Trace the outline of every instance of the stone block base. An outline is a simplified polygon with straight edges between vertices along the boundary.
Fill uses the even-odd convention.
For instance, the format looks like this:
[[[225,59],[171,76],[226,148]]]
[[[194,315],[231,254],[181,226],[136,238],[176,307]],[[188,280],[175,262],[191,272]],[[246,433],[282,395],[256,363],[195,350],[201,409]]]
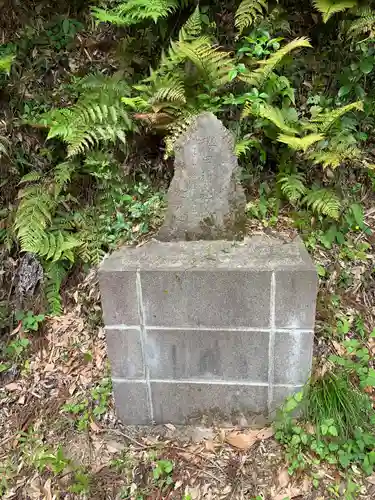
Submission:
[[[227,417],[233,414],[270,413],[290,394],[299,390],[308,379],[311,367],[317,281],[315,268],[300,240],[288,243],[266,237],[254,237],[241,242],[215,241],[169,242],[151,242],[139,248],[123,248],[106,259],[100,268],[100,282],[109,358],[111,363],[117,414],[126,424],[175,423],[180,424],[211,412]]]

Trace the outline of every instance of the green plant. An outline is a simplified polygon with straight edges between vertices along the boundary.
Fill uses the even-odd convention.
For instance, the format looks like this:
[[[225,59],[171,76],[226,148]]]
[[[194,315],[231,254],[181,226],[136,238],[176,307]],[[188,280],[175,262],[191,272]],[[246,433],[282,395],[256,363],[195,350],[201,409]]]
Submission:
[[[17,311],[15,315],[16,320],[21,323],[22,329],[23,332],[36,331],[40,328],[41,323],[45,320],[45,315],[41,314],[36,315],[31,311],[23,312],[25,311]]]
[[[156,461],[152,471],[153,479],[157,482],[158,488],[162,489],[169,486],[173,484],[173,480],[172,476],[174,465],[170,460],[165,460],[164,459]]]
[[[267,9],[267,0],[242,0],[236,12],[235,17],[235,22],[236,26],[240,33],[241,33],[247,28],[252,25],[257,18],[263,17],[264,13]]]
[[[179,0],[157,0],[152,2],[145,0],[131,0],[127,2],[122,2],[112,9],[93,8],[92,11],[93,16],[100,22],[109,22],[113,24],[128,26],[140,23],[146,20],[151,20],[156,23],[160,18],[164,18],[177,9],[179,5]]]
[[[80,495],[85,494],[87,495],[90,491],[91,483],[91,478],[89,474],[82,468],[75,471],[71,483],[68,488],[71,493]]]
[[[316,9],[322,14],[323,22],[327,23],[326,22],[335,14],[351,8],[356,5],[356,0],[342,0],[338,1],[334,0],[313,0],[313,4]]]
[[[89,397],[83,397],[76,401],[70,403],[66,403],[62,406],[61,410],[74,416],[78,431],[83,431],[87,429],[92,420],[98,420],[107,412],[112,392],[111,380],[108,378],[104,378],[90,390]]]
[[[20,338],[18,339],[13,341],[9,343],[5,349],[5,353],[11,360],[18,361],[22,356],[29,346],[31,341],[26,338]],[[4,370],[7,369],[8,365],[6,364],[3,366]]]
[[[286,446],[286,455],[289,460],[289,473],[323,461],[334,464],[346,469],[352,464],[359,463],[366,474],[371,474],[375,463],[375,456],[373,449],[375,442],[372,430],[375,421],[373,411],[367,395],[360,393],[353,385],[347,373],[341,369],[335,372],[329,371],[309,382],[304,390],[289,398],[279,413],[276,423],[276,438]],[[293,415],[298,410],[301,414],[301,419],[299,423]]]

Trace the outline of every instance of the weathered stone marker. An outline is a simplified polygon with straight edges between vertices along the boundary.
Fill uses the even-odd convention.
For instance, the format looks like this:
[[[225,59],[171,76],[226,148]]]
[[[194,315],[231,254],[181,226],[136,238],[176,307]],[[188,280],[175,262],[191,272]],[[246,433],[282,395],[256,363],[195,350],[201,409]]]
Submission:
[[[168,192],[168,207],[164,223],[156,238],[163,241],[180,240],[207,240],[232,239],[243,233],[245,206],[246,201],[243,190],[238,180],[238,167],[237,160],[234,154],[234,141],[232,135],[212,113],[204,113],[198,117],[188,130],[177,142],[175,149],[175,173]]]
[[[169,196],[171,204],[160,236],[200,241],[154,241],[137,248],[124,247],[106,259],[99,270],[109,358],[111,362],[114,392],[119,417],[127,424],[183,423],[193,417],[214,412],[227,417],[234,413],[270,413],[289,394],[298,390],[308,379],[311,366],[317,278],[315,268],[302,243],[298,240],[288,243],[264,236],[237,241],[225,241],[226,237],[235,236],[239,217],[231,213],[243,204],[242,192],[236,183],[236,162],[231,153],[232,144],[220,122],[204,113],[186,134],[186,142],[180,142],[177,174],[181,177],[171,185]],[[189,164],[189,150],[194,150],[196,155]],[[199,198],[209,194],[212,204]],[[193,179],[197,182],[206,182],[206,186],[195,186]],[[201,225],[208,218],[213,224]],[[210,241],[216,234],[221,240]],[[189,179],[183,178],[184,172],[189,173]],[[200,144],[194,145],[192,138]]]

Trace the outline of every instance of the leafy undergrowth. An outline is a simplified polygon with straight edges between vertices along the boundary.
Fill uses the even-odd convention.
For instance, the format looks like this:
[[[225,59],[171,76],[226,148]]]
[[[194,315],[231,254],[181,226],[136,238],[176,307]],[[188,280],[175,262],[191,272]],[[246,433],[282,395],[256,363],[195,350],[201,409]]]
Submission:
[[[346,232],[343,244],[327,244],[320,226],[311,231],[306,242],[316,261],[321,279],[319,297],[316,343],[315,376],[310,385],[312,397],[307,398],[308,405],[299,421],[294,420],[293,411],[306,400],[302,393],[287,401],[273,430],[261,419],[247,420],[242,416],[231,422],[214,421],[203,417],[199,425],[180,428],[170,425],[147,428],[124,427],[117,421],[114,413],[103,329],[97,326],[101,313],[95,272],[91,272],[82,283],[73,287],[64,316],[46,319],[31,313],[20,314],[3,357],[0,396],[0,426],[2,430],[0,445],[0,491],[4,498],[180,499],[211,498],[261,500],[358,498],[371,499],[375,493],[373,466],[375,462],[371,415],[375,381],[372,355],[375,351],[373,324],[371,273],[373,268],[373,258],[366,231]],[[290,236],[297,233],[290,211],[285,210],[250,220],[249,231]],[[367,227],[372,227],[373,210],[369,208],[362,217]],[[262,201],[256,198],[250,207],[259,206]],[[272,212],[272,197],[268,197],[268,210]]]

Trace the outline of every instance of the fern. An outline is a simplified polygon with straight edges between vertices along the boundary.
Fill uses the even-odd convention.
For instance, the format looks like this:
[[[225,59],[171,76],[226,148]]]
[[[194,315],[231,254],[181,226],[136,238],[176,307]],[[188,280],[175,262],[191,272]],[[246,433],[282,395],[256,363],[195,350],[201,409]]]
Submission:
[[[354,161],[359,159],[361,155],[361,150],[355,146],[347,146],[344,144],[334,145],[336,144],[329,144],[329,147],[325,150],[317,151],[310,153],[309,158],[316,164],[321,164],[325,168],[330,167],[334,169],[346,162]]]
[[[314,144],[324,139],[324,134],[309,134],[302,138],[292,137],[288,135],[284,134],[280,134],[277,140],[286,144],[292,149],[296,150],[300,150],[304,151],[304,152]]]
[[[259,61],[258,62],[259,67],[255,70],[249,74],[244,73],[240,75],[240,78],[249,84],[258,87],[262,85],[268,78],[274,70],[277,65],[281,62],[284,57],[294,50],[306,47],[311,47],[309,40],[305,37],[301,37],[293,40],[283,47],[271,55],[268,59]]]
[[[118,141],[126,142],[125,132],[130,132],[136,128],[121,101],[121,93],[128,90],[128,86],[120,85],[117,78],[106,77],[106,87],[98,85],[103,83],[103,78],[99,78],[95,83],[96,77],[85,78],[81,84],[84,91],[78,100],[76,105],[70,108],[55,109],[41,115],[37,123],[50,128],[47,140],[57,137],[63,140],[68,145],[68,157],[72,157],[102,142],[109,142],[114,143]]]
[[[2,72],[7,74],[8,76],[10,73],[11,68],[15,55],[13,54],[8,54],[0,56],[0,73]]]
[[[130,26],[148,20],[152,20],[156,23],[161,18],[165,18],[178,8],[178,0],[128,0],[121,3],[113,9],[104,9],[96,7],[92,8],[92,15],[100,22],[107,22],[122,26]]]
[[[205,81],[210,83],[214,86],[219,86],[229,82],[228,72],[233,68],[233,62],[229,54],[220,50],[218,46],[212,45],[211,41],[207,36],[202,36],[190,42],[179,42],[175,46],[175,50],[182,61],[189,61],[193,63]]]
[[[363,105],[362,101],[358,101],[336,109],[317,114],[317,115],[310,120],[312,124],[316,124],[315,129],[322,133],[327,133],[334,123],[345,114],[353,110],[363,111]]]
[[[157,103],[177,103],[182,105],[186,103],[185,90],[184,82],[181,79],[179,75],[169,78],[164,78],[158,79],[158,83],[156,87],[152,93],[152,95],[149,101],[149,104],[154,105]]]
[[[18,196],[21,200],[17,210],[14,224],[14,228],[21,245],[22,251],[38,253],[45,235],[46,227],[51,223],[52,219],[51,213],[54,208],[54,203],[50,193],[46,190],[44,185],[32,186],[20,191]]]
[[[81,242],[74,236],[65,231],[59,230],[52,230],[44,234],[39,243],[36,253],[48,261],[56,262],[62,260],[68,260],[73,263],[75,259],[72,249],[81,245]]]
[[[168,135],[164,138],[165,146],[165,150],[164,157],[167,158],[173,156],[175,143],[183,133],[185,133],[189,126],[191,125],[195,118],[199,113],[199,111],[191,111],[185,110],[185,113],[175,120],[168,128]]]
[[[27,174],[24,175],[21,179],[19,183],[20,184],[28,182],[34,182],[40,180],[42,177],[42,173],[36,171],[32,171]]]
[[[289,126],[286,122],[283,114],[283,110],[279,108],[274,107],[268,104],[261,104],[258,106],[254,106],[246,102],[242,115],[242,119],[250,115],[256,116],[261,118],[266,119],[272,123],[280,130],[286,134],[297,134],[298,130]]]
[[[55,197],[66,187],[67,183],[71,181],[72,175],[76,168],[75,164],[71,162],[64,162],[59,164],[54,168],[53,175],[55,183]]]
[[[241,34],[246,29],[253,24],[258,17],[262,17],[265,11],[267,11],[267,0],[242,0],[242,1],[237,10],[235,16],[235,25]]]
[[[343,11],[353,7],[357,4],[355,0],[313,0],[313,4],[316,9],[322,14],[323,22],[325,23],[335,14]]]
[[[301,202],[305,204],[319,215],[327,216],[333,219],[338,220],[340,213],[341,203],[339,199],[336,194],[332,191],[324,188],[317,188],[309,191]]]
[[[202,22],[198,4],[193,13],[181,28],[179,32],[179,38],[178,36],[180,42],[185,41],[185,42],[191,40],[195,39],[202,34]]]
[[[357,19],[352,22],[347,30],[348,37],[351,38],[361,39],[366,34],[368,35],[367,39],[372,39],[375,35],[375,11],[369,8],[365,8],[358,11],[360,15]]]
[[[304,183],[305,179],[304,175],[301,173],[293,173],[291,174],[282,174],[279,178],[278,183],[283,194],[293,205],[306,193],[306,188]]]
[[[252,140],[254,139],[249,139],[243,138],[235,143],[235,155],[238,157],[245,156],[251,149],[254,145],[256,141]]]
[[[49,314],[53,316],[61,315],[62,311],[62,306],[60,293],[60,289],[63,281],[66,276],[67,272],[64,266],[61,262],[53,262],[45,265],[44,273],[46,278],[46,282],[44,288],[46,297],[49,307]]]

